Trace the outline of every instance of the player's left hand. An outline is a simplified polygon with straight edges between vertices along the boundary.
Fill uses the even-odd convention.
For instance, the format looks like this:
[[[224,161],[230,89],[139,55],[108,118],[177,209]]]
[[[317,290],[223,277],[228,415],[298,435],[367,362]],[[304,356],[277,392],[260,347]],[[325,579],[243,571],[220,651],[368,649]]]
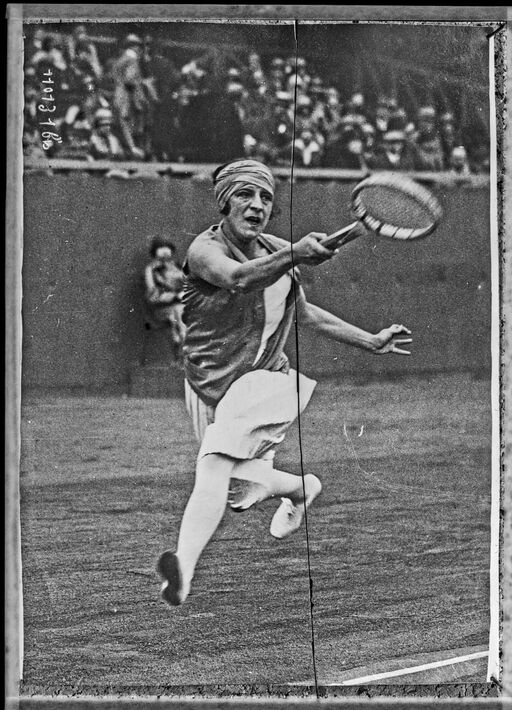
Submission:
[[[395,353],[402,355],[411,355],[410,351],[398,347],[412,342],[412,338],[403,338],[402,335],[411,335],[411,331],[403,325],[393,324],[393,325],[380,331],[380,332],[375,335],[375,346],[373,352],[377,354]]]

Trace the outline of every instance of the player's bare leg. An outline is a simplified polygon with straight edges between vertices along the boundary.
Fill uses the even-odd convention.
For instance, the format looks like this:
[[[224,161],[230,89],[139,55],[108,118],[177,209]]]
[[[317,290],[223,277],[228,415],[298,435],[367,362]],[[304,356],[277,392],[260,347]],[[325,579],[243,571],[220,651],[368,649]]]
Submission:
[[[195,485],[184,512],[180,529],[176,553],[167,551],[160,557],[157,570],[163,578],[162,596],[167,603],[176,606],[183,603],[188,596],[197,561],[222,519],[226,506],[228,496],[229,482],[234,461],[218,454],[211,454],[198,460],[196,470]]]
[[[269,530],[273,536],[280,539],[287,537],[299,528],[303,520],[304,512],[319,494],[322,487],[319,479],[311,474],[306,474],[304,478],[273,468],[273,460],[256,459],[237,463],[233,470],[233,476],[250,482],[248,488],[242,492],[241,496],[231,501],[231,509],[239,512],[244,511],[253,505],[267,499],[279,496],[282,500],[281,504],[274,516]]]
[[[230,502],[231,508],[236,512],[246,511],[253,505],[271,498],[285,496],[297,502],[304,499],[302,477],[277,469],[273,467],[273,459],[255,459],[238,462],[233,467],[232,477],[249,483],[242,488],[240,493],[232,498]]]
[[[272,468],[272,460],[264,460],[258,459],[244,462],[242,466],[229,457],[217,454],[210,454],[198,459],[195,485],[183,515],[176,552],[165,551],[160,558],[157,569],[163,579],[162,596],[165,601],[174,606],[182,604],[188,596],[197,563],[202,553],[218,526],[223,516],[228,498],[229,482],[235,470],[237,476],[260,486],[266,498],[279,497],[289,501],[299,512],[314,499],[321,489],[320,481],[312,474],[302,477]],[[303,515],[299,513],[300,520],[293,518],[293,528],[284,534],[274,536],[285,537],[296,529],[300,524]],[[276,514],[281,510],[283,502]]]

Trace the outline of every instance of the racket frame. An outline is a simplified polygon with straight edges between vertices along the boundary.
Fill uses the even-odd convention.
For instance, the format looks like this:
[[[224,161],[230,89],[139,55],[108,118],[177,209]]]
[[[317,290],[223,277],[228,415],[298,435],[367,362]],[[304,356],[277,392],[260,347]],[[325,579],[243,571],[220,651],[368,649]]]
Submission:
[[[342,246],[352,241],[362,234],[361,230],[355,228],[360,224],[370,231],[383,237],[402,240],[408,240],[426,237],[436,229],[442,216],[442,210],[438,201],[428,190],[411,179],[401,175],[385,173],[375,173],[357,184],[351,195],[351,206],[354,216],[359,220],[331,234],[321,241],[322,246],[332,249]],[[432,220],[430,224],[425,227],[418,228],[398,227],[372,217],[368,212],[361,195],[366,187],[377,187],[381,186],[389,190],[394,190],[400,195],[405,195],[414,200],[430,214]]]

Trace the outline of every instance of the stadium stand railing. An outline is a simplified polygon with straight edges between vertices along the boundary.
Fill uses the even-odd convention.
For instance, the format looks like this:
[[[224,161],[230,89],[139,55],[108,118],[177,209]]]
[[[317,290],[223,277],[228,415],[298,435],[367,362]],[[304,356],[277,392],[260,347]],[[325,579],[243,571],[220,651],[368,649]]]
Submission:
[[[146,163],[138,161],[79,161],[71,159],[56,159],[43,160],[25,160],[23,168],[27,171],[49,171],[57,173],[73,171],[80,171],[101,174],[106,174],[113,170],[125,172],[129,177],[145,175],[153,175],[183,177],[204,174],[212,174],[218,165],[207,163],[160,163],[156,162]],[[400,171],[400,174],[406,175],[420,182],[443,185],[464,185],[470,187],[481,187],[489,184],[489,175],[485,173],[473,174],[469,176],[461,176],[448,172],[440,172],[426,171],[416,172]],[[293,167],[293,179],[357,181],[362,179],[368,175],[368,171],[333,168],[307,168]],[[279,178],[288,178],[292,172],[292,168],[280,166],[272,166],[272,173]]]

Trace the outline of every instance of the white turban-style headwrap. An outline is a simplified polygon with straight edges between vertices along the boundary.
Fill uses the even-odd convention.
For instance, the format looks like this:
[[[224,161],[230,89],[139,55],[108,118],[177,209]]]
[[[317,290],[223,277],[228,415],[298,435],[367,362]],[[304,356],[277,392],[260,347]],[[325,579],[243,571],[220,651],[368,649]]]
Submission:
[[[268,167],[256,160],[241,160],[230,163],[219,171],[215,178],[214,187],[214,193],[221,210],[223,209],[234,192],[244,186],[256,186],[267,190],[274,196],[275,184],[274,179],[271,172]]]

